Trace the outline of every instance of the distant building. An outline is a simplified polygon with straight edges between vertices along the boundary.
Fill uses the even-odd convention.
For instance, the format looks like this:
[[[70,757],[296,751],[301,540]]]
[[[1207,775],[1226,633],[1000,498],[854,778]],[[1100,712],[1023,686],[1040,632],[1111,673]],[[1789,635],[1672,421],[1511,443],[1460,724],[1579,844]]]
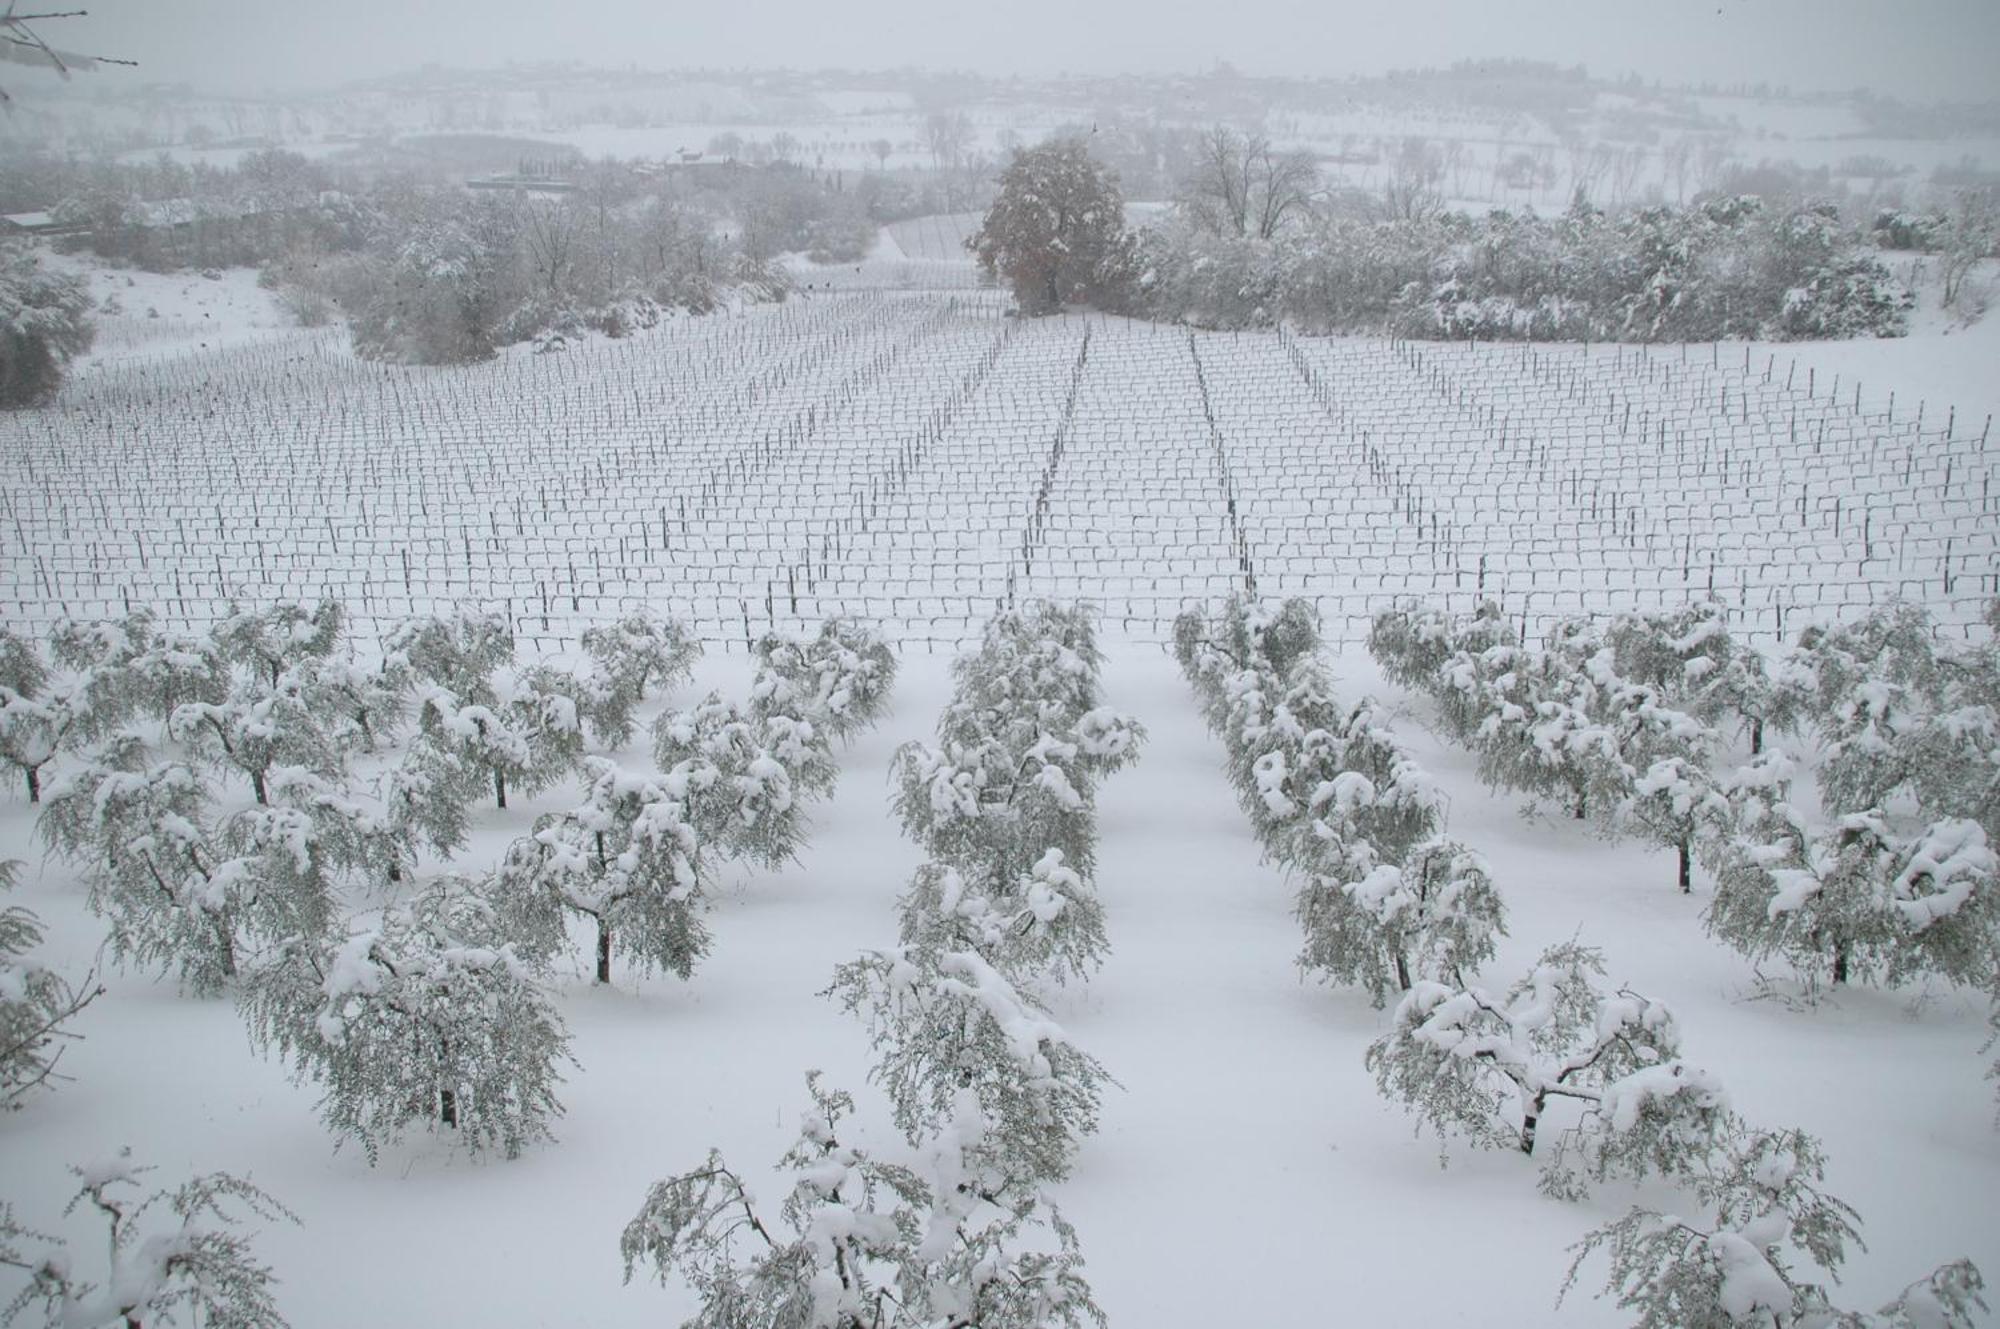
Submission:
[[[38,238],[79,234],[89,230],[89,223],[77,221],[64,222],[57,219],[49,211],[32,211],[20,213],[0,215],[0,234],[10,237]]]

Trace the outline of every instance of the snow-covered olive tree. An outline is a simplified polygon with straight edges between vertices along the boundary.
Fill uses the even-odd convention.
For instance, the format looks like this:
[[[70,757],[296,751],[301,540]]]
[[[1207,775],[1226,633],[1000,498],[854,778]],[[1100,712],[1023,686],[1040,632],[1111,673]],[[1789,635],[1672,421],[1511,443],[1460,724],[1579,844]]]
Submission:
[[[129,714],[121,675],[113,668],[93,668],[72,679],[45,687],[42,675],[14,669],[14,683],[0,683],[0,759],[22,775],[31,804],[40,802],[45,772],[58,754],[105,735]]]
[[[634,712],[652,689],[668,689],[686,681],[702,649],[684,624],[642,612],[584,630],[580,643],[594,665],[587,682],[590,701],[584,714],[599,742],[611,748],[621,747],[632,737]]]
[[[1849,814],[1823,830],[1813,831],[1789,803],[1772,800],[1742,822],[1733,838],[1716,850],[1716,889],[1706,920],[1710,932],[1752,959],[1782,957],[1813,985],[1825,976],[1834,986],[1858,980],[1895,986],[1927,973],[1972,986],[1990,987],[2000,963],[2000,867],[1980,824],[1950,817],[1904,832],[1877,812]]]
[[[902,945],[928,951],[971,950],[1016,983],[1042,978],[1086,978],[1098,968],[1108,950],[1102,905],[1084,879],[1065,864],[1061,849],[1046,850],[1027,871],[1008,879],[974,866],[963,870],[930,862],[919,868],[900,901]]]
[[[1322,974],[1332,981],[1365,987],[1378,1008],[1392,991],[1408,992],[1418,979],[1463,986],[1492,955],[1496,937],[1506,935],[1503,904],[1482,859],[1454,841],[1435,840],[1414,847],[1401,865],[1374,861],[1368,841],[1357,840],[1354,853],[1333,876],[1310,875],[1298,895],[1297,912],[1306,936],[1299,962],[1307,971]]]
[[[1610,1264],[1603,1293],[1632,1315],[1634,1329],[1732,1329],[1737,1326],[1783,1329],[1836,1326],[1846,1329],[1974,1329],[1985,1306],[1981,1274],[1969,1260],[1942,1265],[1872,1313],[1843,1310],[1833,1305],[1829,1287],[1811,1277],[1814,1267],[1834,1279],[1851,1243],[1860,1246],[1857,1211],[1822,1189],[1826,1159],[1817,1139],[1799,1130],[1740,1132],[1691,1177],[1692,1188],[1708,1216],[1694,1219],[1640,1207],[1592,1231],[1572,1249],[1577,1251],[1562,1290],[1572,1290],[1585,1262],[1601,1252]]]
[[[772,634],[758,641],[759,668],[751,690],[750,713],[757,717],[783,713],[811,720],[830,740],[844,739],[875,723],[885,709],[896,672],[895,655],[874,627],[837,617],[827,619],[816,636],[800,640]]]
[[[961,1091],[970,1092],[987,1124],[993,1167],[1009,1188],[1027,1188],[1066,1176],[1081,1138],[1095,1131],[1106,1073],[1096,1060],[1071,1043],[1058,1025],[987,960],[970,950],[932,952],[913,947],[868,952],[837,969],[829,994],[866,1021],[878,1056],[870,1077],[888,1093],[896,1122],[913,1145],[944,1128]]]
[[[1680,755],[1654,760],[1632,780],[1625,797],[1616,804],[1611,816],[1614,827],[1677,853],[1677,883],[1683,895],[1692,892],[1692,864],[1703,837],[1727,833],[1732,817],[1730,804],[1705,764]]]
[[[336,941],[295,937],[246,975],[238,998],[254,1042],[290,1063],[294,1079],[322,1084],[321,1118],[337,1136],[358,1139],[371,1162],[414,1123],[450,1129],[474,1154],[498,1150],[511,1159],[527,1145],[551,1137],[550,1122],[562,1112],[555,1093],[569,1038],[560,1016],[512,943],[497,937],[493,910],[471,881],[446,877],[432,880],[408,903],[385,911]]]
[[[655,761],[674,781],[698,843],[708,850],[773,868],[795,858],[807,835],[807,803],[829,793],[837,773],[824,737],[811,720],[778,713],[759,718],[712,693],[692,708],[662,712],[653,728]]]
[[[0,1323],[14,1324],[32,1313],[49,1329],[163,1329],[169,1326],[227,1326],[231,1329],[286,1329],[273,1294],[275,1272],[255,1257],[250,1233],[241,1229],[245,1219],[299,1222],[278,1200],[248,1182],[222,1172],[197,1176],[177,1187],[138,1194],[144,1176],[155,1169],[134,1163],[127,1148],[111,1159],[71,1168],[79,1186],[63,1213],[81,1209],[103,1222],[106,1265],[94,1280],[80,1271],[63,1243],[24,1225],[7,1205],[0,1203],[0,1265],[26,1272],[27,1284],[0,1311]]]
[[[1024,1199],[993,1194],[976,1160],[984,1123],[970,1097],[962,1098],[946,1129],[928,1143],[923,1170],[888,1164],[844,1139],[854,1103],[844,1091],[824,1089],[815,1071],[806,1077],[813,1104],[781,1165],[795,1178],[775,1216],[760,1211],[745,1180],[713,1150],[701,1167],[654,1184],[620,1240],[627,1282],[641,1264],[651,1265],[663,1282],[677,1275],[693,1287],[702,1305],[686,1329],[731,1329],[753,1325],[784,1329],[936,1329],[940,1326],[981,1326],[985,1329],[1080,1329],[1107,1323],[1085,1282],[1074,1230],[1038,1195]]]
[[[160,971],[177,971],[181,984],[199,995],[218,992],[240,973],[246,945],[321,930],[329,913],[325,879],[309,817],[288,809],[255,809],[234,815],[218,830],[209,814],[210,795],[193,769],[179,762],[149,763],[136,741],[114,745],[107,758],[65,775],[52,789],[40,821],[41,832],[54,851],[82,867],[92,909],[109,920],[112,955]]]
[[[300,677],[285,672],[272,684],[260,680],[240,683],[218,702],[187,702],[172,710],[168,731],[202,761],[240,772],[248,781],[258,804],[269,803],[268,781],[274,766],[297,766],[326,776],[338,770],[342,760],[332,738],[323,730]]]
[[[898,748],[892,769],[895,808],[906,833],[938,862],[1015,878],[1053,847],[1075,871],[1090,873],[1095,851],[1094,787],[1089,768],[1092,751],[1130,750],[1140,729],[1126,717],[1102,713],[1104,724],[1073,740],[1001,713],[978,709],[960,701],[945,708],[936,745],[915,741]]]
[[[1605,972],[1600,952],[1570,941],[1547,949],[1528,975],[1499,997],[1481,988],[1417,981],[1396,1009],[1392,1030],[1370,1046],[1365,1058],[1383,1095],[1399,1101],[1441,1135],[1463,1135],[1484,1147],[1535,1152],[1543,1117],[1552,1103],[1567,1099],[1581,1105],[1581,1116],[1562,1135],[1543,1172],[1543,1189],[1566,1197],[1582,1193],[1591,1177],[1687,1174],[1704,1159],[1731,1120],[1715,1077],[1679,1059],[1679,1028],[1665,1005],[1625,989],[1606,991],[1596,980]]]
[[[540,963],[568,945],[566,918],[572,914],[595,923],[595,982],[610,983],[614,937],[622,939],[622,951],[638,969],[668,972],[686,980],[708,948],[709,936],[701,919],[700,846],[685,813],[686,777],[626,771],[606,758],[586,758],[587,785],[583,800],[573,809],[540,818],[533,834],[512,844],[494,878],[493,893],[498,926],[524,957]]]
[[[470,700],[439,685],[420,689],[417,704],[417,733],[406,752],[406,760],[454,772],[446,781],[468,802],[483,788],[491,790],[497,808],[506,809],[508,793],[532,794],[551,785],[573,768],[583,749],[581,723],[574,700],[549,686],[547,679],[530,674],[505,699],[488,691],[489,700]]]
[[[55,1069],[66,1041],[77,1036],[64,1026],[103,991],[92,974],[76,987],[31,955],[43,937],[40,920],[31,910],[11,905],[0,909],[0,1108],[16,1107],[28,1092],[62,1078]],[[17,880],[20,863],[0,861],[0,890],[12,890]]]
[[[244,667],[274,690],[283,674],[302,663],[328,659],[339,642],[344,626],[345,611],[340,601],[326,598],[311,606],[299,601],[281,600],[256,608],[242,608],[232,604],[223,618],[211,631],[211,640],[223,661]]]

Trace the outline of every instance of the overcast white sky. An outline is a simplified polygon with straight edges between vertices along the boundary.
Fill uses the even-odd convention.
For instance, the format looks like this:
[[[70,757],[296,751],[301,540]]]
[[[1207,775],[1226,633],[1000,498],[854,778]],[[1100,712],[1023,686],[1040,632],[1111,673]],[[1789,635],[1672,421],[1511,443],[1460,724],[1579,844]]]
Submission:
[[[999,73],[1201,71],[1224,58],[1248,73],[1331,74],[1369,73],[1490,56],[1521,56],[1584,64],[1602,76],[1634,72],[1667,80],[1770,81],[1804,89],[1868,88],[1915,101],[2000,99],[2000,0],[1335,0],[1010,0],[970,4],[954,0],[520,0],[86,0],[91,16],[46,26],[53,45],[140,60],[136,77],[231,90],[320,86],[434,62],[473,67],[548,58],[660,68],[703,66],[873,69],[909,65]]]

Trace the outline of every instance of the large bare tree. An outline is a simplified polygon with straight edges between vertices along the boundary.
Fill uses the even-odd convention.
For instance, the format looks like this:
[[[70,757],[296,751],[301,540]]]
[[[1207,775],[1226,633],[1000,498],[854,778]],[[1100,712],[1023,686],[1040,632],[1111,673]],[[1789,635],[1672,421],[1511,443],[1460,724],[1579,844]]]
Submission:
[[[1215,126],[1199,139],[1194,167],[1182,183],[1180,202],[1184,212],[1196,225],[1217,234],[1271,240],[1289,219],[1309,209],[1320,188],[1320,177],[1310,156],[1302,152],[1278,152],[1263,134],[1240,134],[1224,126]]]

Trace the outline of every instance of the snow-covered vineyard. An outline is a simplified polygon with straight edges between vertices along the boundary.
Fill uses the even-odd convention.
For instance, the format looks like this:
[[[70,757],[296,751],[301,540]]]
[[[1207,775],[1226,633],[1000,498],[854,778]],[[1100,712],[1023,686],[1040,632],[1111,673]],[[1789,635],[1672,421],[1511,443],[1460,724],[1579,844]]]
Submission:
[[[1737,630],[1768,645],[1809,617],[1847,620],[1892,597],[1922,601],[1949,632],[1964,629],[1995,590],[2000,518],[1987,420],[1816,371],[1767,348],[1427,344],[1200,333],[1103,317],[1013,320],[991,293],[837,293],[459,370],[390,368],[354,359],[327,333],[126,360],[81,377],[51,410],[0,419],[0,609],[21,625],[118,616],[142,605],[189,627],[213,621],[230,601],[340,598],[364,641],[412,614],[475,601],[501,609],[530,649],[573,647],[583,627],[643,606],[681,616],[703,640],[743,648],[760,633],[858,614],[906,643],[963,644],[997,604],[1045,596],[1091,599],[1114,635],[1159,641],[1179,610],[1239,587],[1311,599],[1335,642],[1356,643],[1382,601],[1417,594],[1459,610],[1498,597],[1532,640],[1556,619],[1720,598]]]

